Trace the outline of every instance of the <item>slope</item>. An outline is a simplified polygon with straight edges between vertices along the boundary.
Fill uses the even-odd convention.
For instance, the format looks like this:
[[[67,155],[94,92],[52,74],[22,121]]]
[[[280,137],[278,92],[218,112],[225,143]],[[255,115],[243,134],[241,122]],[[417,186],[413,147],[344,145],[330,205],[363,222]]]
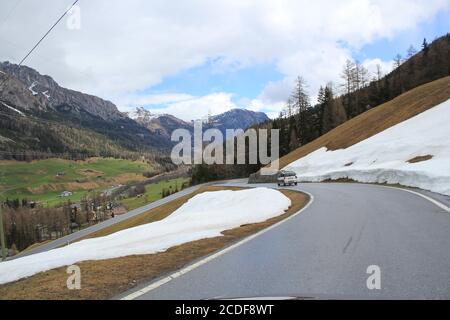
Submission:
[[[280,158],[280,167],[282,168],[299,159],[325,146],[329,150],[345,149],[372,136],[385,130],[401,122],[409,119],[449,99],[450,99],[450,77],[446,77],[435,81],[425,84],[407,92],[388,102],[369,110],[339,126],[313,141],[299,148]]]

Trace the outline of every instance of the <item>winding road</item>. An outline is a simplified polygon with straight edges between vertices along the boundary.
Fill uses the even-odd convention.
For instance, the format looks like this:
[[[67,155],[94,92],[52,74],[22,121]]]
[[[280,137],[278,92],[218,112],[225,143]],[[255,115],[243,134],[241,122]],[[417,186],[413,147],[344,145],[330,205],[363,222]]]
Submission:
[[[310,203],[297,214],[234,245],[193,263],[181,270],[136,288],[115,298],[120,299],[188,299],[286,297],[337,299],[355,298],[368,299],[450,299],[450,220],[449,197],[420,191],[424,197],[406,190],[366,184],[338,183],[308,183],[288,188],[307,193],[312,197]],[[85,236],[93,232],[151,209],[197,190],[196,186],[76,233],[40,246],[19,256],[50,250]],[[379,266],[381,289],[369,290],[366,283],[369,276],[367,268],[374,265]],[[220,185],[248,187],[264,186],[276,188],[274,184],[260,185],[249,185],[243,180],[232,180]]]
[[[152,283],[126,293],[116,298],[129,299],[198,299],[252,297],[288,297],[336,299],[356,298],[369,299],[450,299],[450,214],[448,210],[417,195],[404,190],[373,185],[338,183],[309,183],[290,188],[311,194],[314,198],[308,207],[293,217],[224,252],[220,252],[204,261],[198,261],[180,272],[162,278]],[[380,268],[381,289],[369,290],[366,283],[369,276],[366,269],[374,264]]]

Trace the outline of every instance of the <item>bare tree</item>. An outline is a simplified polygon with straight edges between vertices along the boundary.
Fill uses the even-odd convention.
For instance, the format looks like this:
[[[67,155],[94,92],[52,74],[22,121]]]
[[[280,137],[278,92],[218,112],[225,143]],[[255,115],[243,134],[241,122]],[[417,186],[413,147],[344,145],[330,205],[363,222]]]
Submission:
[[[413,45],[410,45],[410,46],[407,51],[407,57],[408,59],[415,55],[417,52],[417,51]]]
[[[403,64],[403,59],[401,55],[399,54],[397,54],[394,58],[394,69],[396,69],[401,66],[402,62]]]

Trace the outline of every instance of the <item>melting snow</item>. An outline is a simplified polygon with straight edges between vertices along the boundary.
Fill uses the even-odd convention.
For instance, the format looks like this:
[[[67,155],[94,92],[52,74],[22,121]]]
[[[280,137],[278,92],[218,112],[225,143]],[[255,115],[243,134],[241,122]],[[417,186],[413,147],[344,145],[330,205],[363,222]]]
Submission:
[[[378,134],[345,149],[330,151],[323,147],[290,164],[285,168],[296,172],[300,181],[307,181],[316,182],[330,179],[349,178],[360,182],[400,184],[407,186],[416,187],[444,194],[450,196],[450,100],[441,104],[418,115],[383,131]],[[415,163],[406,162],[418,156],[433,155],[432,159]]]

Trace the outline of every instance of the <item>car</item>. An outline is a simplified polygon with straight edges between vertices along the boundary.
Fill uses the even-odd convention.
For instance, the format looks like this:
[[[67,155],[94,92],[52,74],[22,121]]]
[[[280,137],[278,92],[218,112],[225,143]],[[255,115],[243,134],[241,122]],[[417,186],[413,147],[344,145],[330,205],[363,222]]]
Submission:
[[[281,171],[278,176],[277,180],[278,186],[284,185],[282,186],[291,185],[297,185],[297,177],[295,172],[291,171]]]

